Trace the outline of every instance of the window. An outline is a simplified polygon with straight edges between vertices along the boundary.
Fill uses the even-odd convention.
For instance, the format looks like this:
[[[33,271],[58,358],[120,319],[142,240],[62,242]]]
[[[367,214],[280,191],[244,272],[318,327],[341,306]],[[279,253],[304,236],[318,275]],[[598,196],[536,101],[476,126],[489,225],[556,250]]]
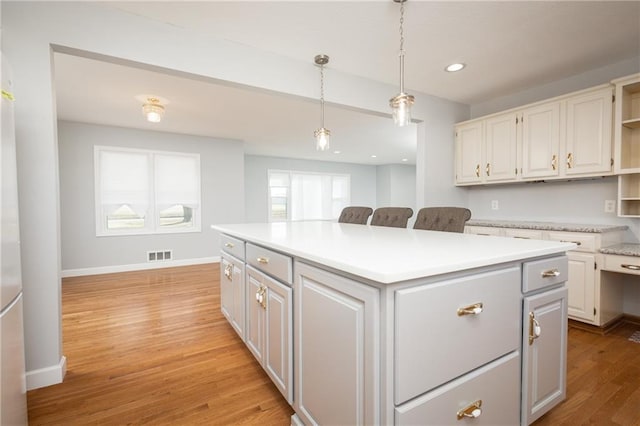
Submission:
[[[97,146],[94,148],[95,164],[96,212],[96,236],[112,235],[184,232],[200,232],[200,158],[198,154],[178,153]]]
[[[269,210],[269,221],[304,220],[336,220],[343,208],[350,204],[350,176],[318,173],[274,170],[268,170]]]

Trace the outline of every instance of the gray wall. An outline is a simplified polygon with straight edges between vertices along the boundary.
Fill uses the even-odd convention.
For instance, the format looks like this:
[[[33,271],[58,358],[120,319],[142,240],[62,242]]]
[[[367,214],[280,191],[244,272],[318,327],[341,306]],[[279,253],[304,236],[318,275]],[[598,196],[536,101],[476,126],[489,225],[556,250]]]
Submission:
[[[395,164],[391,165],[382,165],[377,167],[377,207],[386,206],[411,207],[415,212],[416,206],[416,167],[411,165],[404,165]]]
[[[241,221],[244,214],[244,163],[243,146],[241,142],[200,137],[60,121],[58,125],[62,266],[62,271],[90,268],[146,263],[146,251],[173,249],[173,260],[206,258],[218,255],[217,233],[209,228],[211,224]],[[102,145],[181,152],[199,153],[201,172],[201,232],[193,233],[95,237],[94,145]]]
[[[345,174],[351,174],[351,205],[376,206],[376,166],[372,166],[347,163],[303,160],[273,157],[246,155],[245,160],[245,189],[245,200],[246,212],[245,217],[247,222],[268,222],[268,189],[267,173],[268,169],[275,169]]]

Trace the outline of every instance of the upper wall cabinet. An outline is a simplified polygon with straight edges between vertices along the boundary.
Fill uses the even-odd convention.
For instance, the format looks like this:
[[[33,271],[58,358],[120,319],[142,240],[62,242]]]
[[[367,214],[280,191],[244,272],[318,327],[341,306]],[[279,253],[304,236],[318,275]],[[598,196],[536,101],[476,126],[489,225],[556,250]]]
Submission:
[[[612,150],[613,88],[607,84],[549,100],[462,123],[456,124],[456,185],[464,185],[497,183],[612,175]]]

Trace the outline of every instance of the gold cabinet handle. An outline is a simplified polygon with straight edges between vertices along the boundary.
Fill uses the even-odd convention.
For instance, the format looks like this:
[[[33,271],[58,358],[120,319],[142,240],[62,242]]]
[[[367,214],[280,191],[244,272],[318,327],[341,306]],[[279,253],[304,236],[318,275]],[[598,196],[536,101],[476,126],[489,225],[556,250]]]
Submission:
[[[621,264],[621,267],[627,269],[636,271],[640,271],[640,267],[639,265],[629,264]]]
[[[462,409],[457,412],[457,420],[461,420],[465,418],[478,418],[482,413],[481,407],[482,405],[482,400],[478,400],[463,409]]]
[[[476,169],[476,171],[475,172],[477,177],[480,177],[480,164],[477,164]]]
[[[559,241],[562,242],[567,242],[577,244],[575,245],[580,246],[581,244],[581,242],[577,241],[561,240]]]
[[[232,243],[226,243],[223,245],[227,248],[228,248],[232,249],[234,246],[234,244]]]
[[[486,166],[485,171],[487,176],[490,176],[490,163],[487,163]]]
[[[553,154],[551,162],[552,170],[556,170],[557,166],[557,158],[555,154]]]
[[[262,285],[261,284],[256,293],[256,300],[260,305],[263,309],[266,309],[266,292],[267,288]]]
[[[256,261],[257,260],[260,263],[264,264],[268,264],[269,262],[269,258],[263,257],[257,257]]]
[[[536,320],[534,312],[530,312],[529,315],[529,345],[532,345],[535,339],[539,338],[541,334],[541,328],[538,321]]]
[[[569,153],[567,156],[567,166],[570,170],[573,166],[573,158],[572,153]]]
[[[548,270],[542,272],[541,275],[544,278],[557,277],[561,274],[560,273],[556,268]]]
[[[224,269],[224,274],[226,278],[230,281],[232,281],[232,273],[233,265],[229,264],[227,264]]]
[[[458,316],[472,315],[476,315],[480,314],[483,310],[483,304],[484,303],[480,302],[472,305],[466,306],[467,307],[458,308],[457,313]]]

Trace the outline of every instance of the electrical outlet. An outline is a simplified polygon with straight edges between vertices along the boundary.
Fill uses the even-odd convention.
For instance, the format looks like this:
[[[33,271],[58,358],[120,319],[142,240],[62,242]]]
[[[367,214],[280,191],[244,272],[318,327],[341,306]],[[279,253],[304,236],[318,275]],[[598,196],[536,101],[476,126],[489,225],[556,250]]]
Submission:
[[[491,209],[494,210],[499,210],[499,204],[498,200],[492,200],[491,203]]]
[[[615,200],[605,200],[604,207],[604,212],[607,213],[615,213]]]

